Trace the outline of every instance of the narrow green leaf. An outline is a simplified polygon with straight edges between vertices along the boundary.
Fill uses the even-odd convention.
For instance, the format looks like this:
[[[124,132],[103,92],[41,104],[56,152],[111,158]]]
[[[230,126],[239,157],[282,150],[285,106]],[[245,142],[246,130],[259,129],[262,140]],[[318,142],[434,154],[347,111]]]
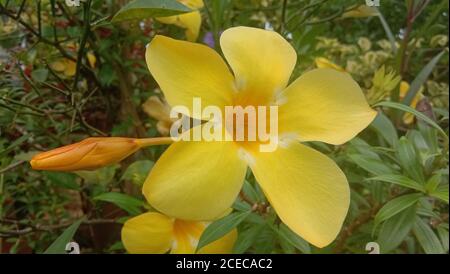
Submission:
[[[416,237],[426,254],[440,254],[445,253],[443,248],[439,239],[429,225],[421,218],[417,217],[413,230]]]
[[[368,180],[373,180],[386,182],[394,184],[413,189],[424,192],[424,190],[423,186],[415,181],[409,178],[402,175],[392,174],[385,174],[387,175],[382,175],[374,177],[367,179]]]
[[[412,114],[419,118],[428,124],[436,129],[448,140],[448,137],[443,129],[436,123],[431,119],[422,113],[404,104],[387,101],[383,101],[376,104],[372,106],[375,107],[380,106],[392,108],[404,111]]]
[[[129,20],[138,20],[150,18],[155,17],[163,17],[175,15],[192,11],[187,7],[175,0],[134,0],[123,7],[119,10],[112,19],[112,22],[119,22]]]
[[[380,246],[381,253],[387,253],[394,249],[402,243],[411,230],[415,222],[416,212],[416,206],[410,206],[410,207],[389,219],[383,224],[380,230],[377,241]]]
[[[253,225],[251,226],[247,229],[241,232],[239,232],[238,237],[235,244],[233,248],[233,253],[236,254],[241,254],[247,251],[255,241],[258,236],[264,228],[265,224],[261,225]]]
[[[116,205],[131,214],[134,215],[140,214],[142,211],[140,208],[144,206],[145,203],[141,200],[135,198],[131,196],[125,194],[114,192],[110,192],[108,193],[104,193],[94,197],[94,200],[98,200],[103,201],[110,202]]]
[[[376,175],[387,174],[385,173],[389,174],[395,172],[387,164],[380,159],[374,158],[367,154],[349,154],[350,159],[357,165],[364,169],[365,170]]]
[[[441,226],[440,225],[437,229],[438,234],[441,241],[442,247],[443,245],[444,252],[448,252],[449,248],[449,231],[443,227]]]
[[[44,254],[64,254],[66,253],[65,248],[67,244],[68,243],[72,240],[81,223],[83,222],[84,218],[81,219],[75,222],[66,229],[44,252]]]
[[[381,112],[380,112],[371,124],[371,128],[372,126],[376,132],[380,135],[393,147],[395,143],[396,143],[398,139],[398,135],[396,129],[390,119],[385,115]]]
[[[446,185],[442,185],[440,186],[434,191],[430,193],[430,196],[437,198],[447,203],[448,205],[449,201],[449,186],[447,183]]]
[[[47,178],[53,185],[58,186],[64,188],[76,190],[80,190],[80,187],[76,181],[76,175],[71,173],[58,172],[54,172],[44,171],[43,173]]]
[[[403,136],[400,139],[396,148],[397,152],[397,157],[400,163],[403,168],[413,179],[422,184],[424,184],[423,168],[421,164],[420,156],[416,152],[415,148],[407,138]]]
[[[378,212],[375,217],[375,223],[378,224],[384,221],[401,212],[414,204],[422,197],[423,197],[423,194],[419,193],[415,193],[413,194],[409,194],[398,197],[390,201],[383,206]]]
[[[378,18],[379,18],[381,23],[390,42],[393,53],[396,53],[397,51],[396,41],[391,29],[389,25],[382,14],[379,9],[377,9],[378,13]]]
[[[153,166],[153,161],[147,160],[140,160],[142,161],[137,161],[133,163],[129,166],[128,167],[124,173],[121,178],[121,180],[129,180],[133,182],[133,183],[137,185],[142,186],[149,172]]]
[[[238,212],[232,213],[220,219],[213,222],[205,229],[200,238],[197,247],[197,251],[203,247],[209,244],[225,235],[241,223],[251,212],[250,210],[246,212]]]
[[[405,105],[409,106],[416,95],[420,88],[425,82],[433,70],[434,68],[441,58],[446,52],[447,51],[443,50],[429,61],[422,69],[413,81],[407,94],[403,100],[402,103]]]
[[[311,248],[308,242],[307,242],[302,238],[295,233],[284,224],[282,222],[279,227],[277,231],[280,236],[302,252],[302,253],[309,254],[311,253]]]

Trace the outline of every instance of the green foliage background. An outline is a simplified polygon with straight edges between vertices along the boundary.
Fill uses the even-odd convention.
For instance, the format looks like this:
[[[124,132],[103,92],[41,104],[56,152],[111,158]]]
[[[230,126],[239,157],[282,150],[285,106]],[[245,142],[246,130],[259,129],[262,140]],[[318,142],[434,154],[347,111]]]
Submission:
[[[334,243],[323,249],[314,248],[283,225],[269,205],[250,172],[247,176],[242,193],[233,206],[234,212],[205,233],[202,244],[222,235],[234,227],[238,227],[239,237],[234,249],[235,253],[365,253],[367,242],[378,242],[382,253],[447,253],[449,248],[448,203],[449,199],[448,134],[448,1],[434,0],[381,1],[380,16],[353,18],[342,18],[345,12],[365,3],[365,1],[321,0],[206,0],[202,11],[202,26],[199,43],[209,34],[216,43],[221,31],[229,27],[241,25],[271,28],[279,32],[291,42],[300,57],[291,80],[314,66],[315,57],[324,57],[346,69],[360,84],[373,107],[380,111],[377,119],[355,139],[341,146],[333,146],[317,143],[309,143],[336,161],[344,171],[351,186],[351,206],[343,228]],[[110,20],[128,1],[95,0],[82,2],[80,7],[67,7],[63,1],[51,0],[0,0],[0,253],[42,253],[51,245],[51,252],[57,252],[61,242],[74,237],[85,252],[125,253],[120,240],[120,225],[128,218],[150,209],[140,193],[140,186],[165,147],[153,147],[137,153],[119,164],[93,171],[66,173],[33,171],[27,162],[35,153],[78,141],[89,136],[97,135],[149,137],[158,136],[155,119],[146,115],[141,106],[152,95],[161,95],[144,62],[145,46],[156,33],[184,39],[183,29],[159,23],[152,17],[180,13],[179,6],[173,1],[147,1],[151,5],[137,13],[129,14],[126,21]],[[412,85],[408,95],[402,99],[398,92],[400,78]],[[410,107],[408,102],[419,90],[423,96],[417,105]],[[404,112],[412,113],[416,119],[411,123],[405,123]]]

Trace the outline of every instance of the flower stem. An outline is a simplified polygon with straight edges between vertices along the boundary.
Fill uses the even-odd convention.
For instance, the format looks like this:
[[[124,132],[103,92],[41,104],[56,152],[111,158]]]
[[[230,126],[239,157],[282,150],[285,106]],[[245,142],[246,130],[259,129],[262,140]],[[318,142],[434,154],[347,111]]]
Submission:
[[[136,139],[136,141],[140,147],[144,147],[158,145],[164,145],[173,143],[173,139],[170,137],[156,137],[154,138],[146,138]]]

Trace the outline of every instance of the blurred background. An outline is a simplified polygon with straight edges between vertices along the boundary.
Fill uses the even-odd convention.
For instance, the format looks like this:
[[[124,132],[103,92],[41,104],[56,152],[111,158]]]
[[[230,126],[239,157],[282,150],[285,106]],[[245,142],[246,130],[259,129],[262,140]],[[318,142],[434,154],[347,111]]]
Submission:
[[[351,187],[351,206],[342,231],[330,246],[320,249],[311,246],[279,222],[276,215],[257,210],[238,227],[239,237],[234,249],[234,253],[366,253],[366,243],[378,242],[382,253],[448,253],[448,205],[449,198],[448,141],[449,90],[448,85],[448,1],[440,0],[373,1],[313,0],[230,0],[178,1],[202,15],[198,35],[183,23],[174,24],[158,18],[155,6],[171,13],[174,1],[138,1],[145,4],[139,13],[127,13],[128,1],[96,0],[76,1],[42,0],[0,0],[0,253],[42,253],[60,237],[73,238],[80,245],[82,253],[125,253],[119,233],[123,222],[149,208],[141,194],[141,187],[149,171],[166,146],[155,146],[139,152],[120,163],[97,170],[69,173],[32,171],[28,162],[35,153],[76,142],[90,136],[114,136],[143,137],[166,136],[172,121],[168,115],[169,107],[144,62],[145,46],[156,33],[205,44],[220,51],[218,40],[222,31],[233,26],[253,26],[277,31],[293,45],[298,55],[298,62],[291,80],[308,70],[318,67],[329,67],[348,72],[360,84],[369,102],[379,113],[375,121],[355,139],[338,147],[314,142],[309,144],[334,159],[345,172]],[[242,193],[233,207],[237,211],[256,205],[263,209],[269,204],[249,172]]]

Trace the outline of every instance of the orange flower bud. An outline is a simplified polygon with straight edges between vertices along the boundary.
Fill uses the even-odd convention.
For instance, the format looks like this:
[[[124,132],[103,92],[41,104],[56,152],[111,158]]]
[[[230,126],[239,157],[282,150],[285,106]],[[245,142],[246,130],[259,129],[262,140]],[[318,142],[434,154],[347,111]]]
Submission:
[[[121,161],[141,148],[141,144],[138,139],[129,138],[113,137],[106,138],[100,137],[92,137],[77,143],[61,147],[35,155],[30,162],[33,169],[38,170],[70,171],[83,170],[91,170]]]

